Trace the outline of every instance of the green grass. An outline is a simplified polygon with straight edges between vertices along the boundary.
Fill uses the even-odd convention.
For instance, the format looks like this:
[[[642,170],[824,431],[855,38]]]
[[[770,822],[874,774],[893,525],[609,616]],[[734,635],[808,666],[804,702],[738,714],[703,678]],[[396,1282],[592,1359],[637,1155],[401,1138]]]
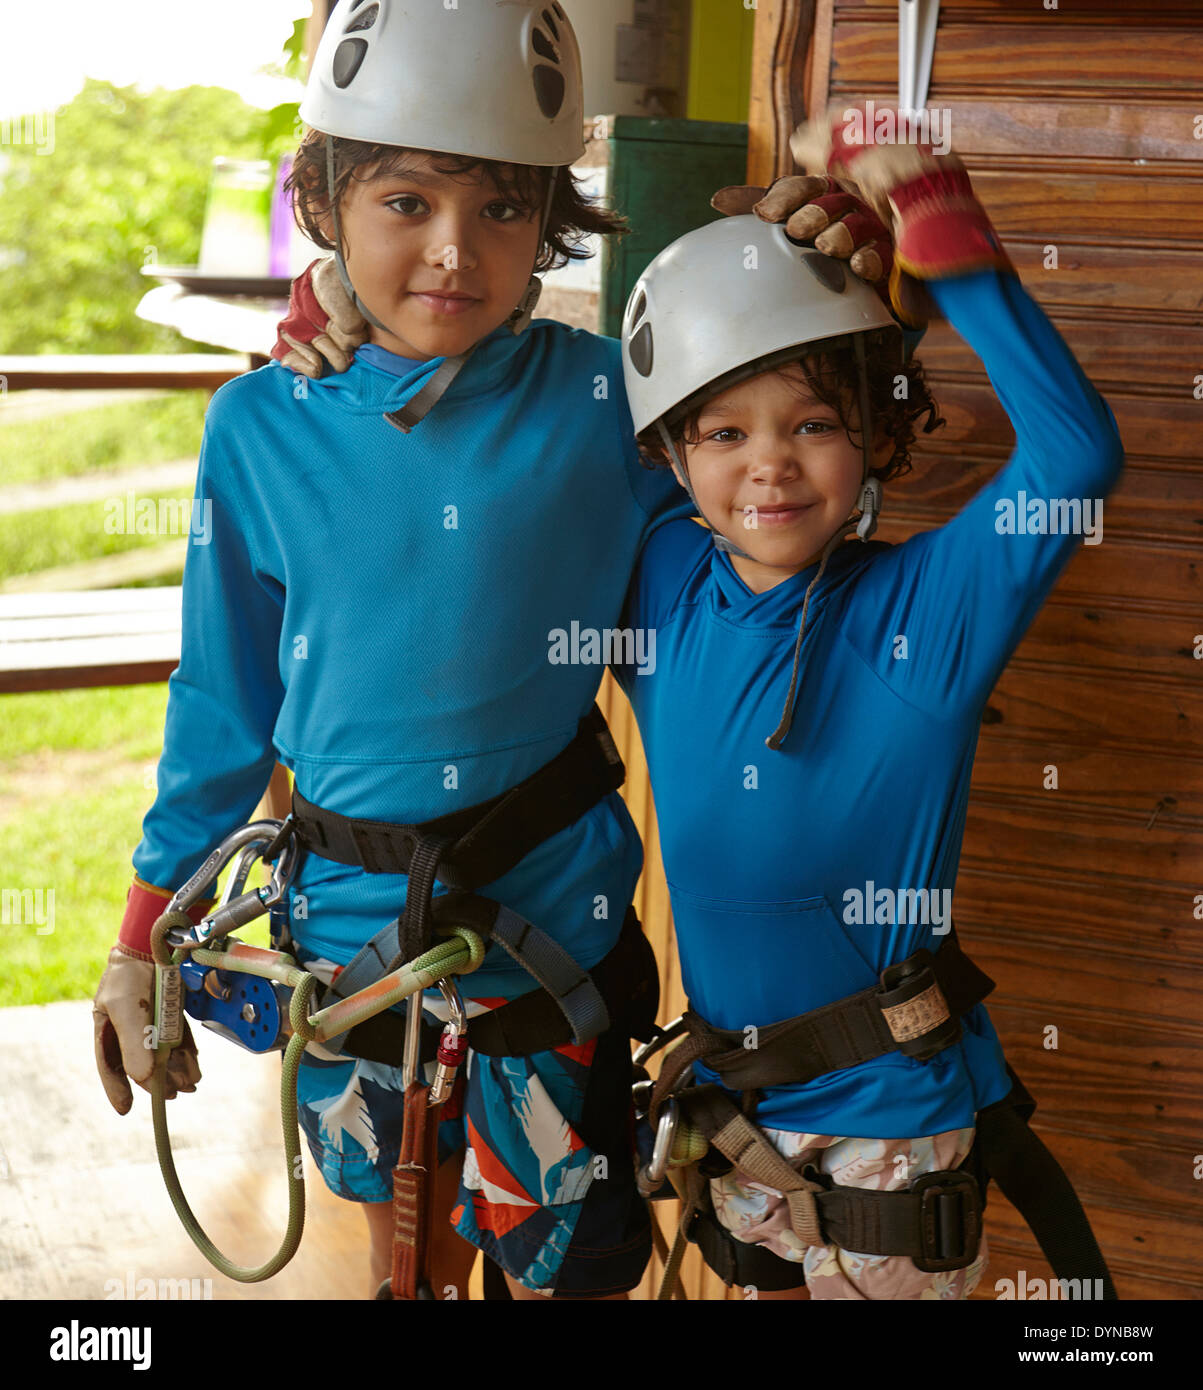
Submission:
[[[53,930],[41,935],[22,907],[8,913],[23,920],[0,922],[0,1007],[92,997],[120,924],[133,874],[131,858],[142,837],[141,822],[154,800],[154,767],[161,751],[168,686],[160,684],[0,696],[0,889],[42,890],[40,902],[47,919],[53,890]],[[129,402],[16,424],[0,422],[0,485],[196,456],[200,446],[205,393],[180,391],[162,400]],[[159,536],[110,534],[104,530],[105,506],[98,501],[0,517],[0,575],[25,574],[163,541]],[[265,922],[243,933],[244,939],[266,945]],[[180,572],[140,584],[181,582]],[[190,487],[169,495],[187,499]],[[114,496],[124,496],[115,480]]]
[[[81,411],[20,422],[6,422],[0,411],[0,482],[6,484],[27,483],[194,457],[199,453],[207,394],[198,390],[172,392],[161,399],[127,401]]]
[[[4,843],[0,888],[43,890],[41,902],[49,926],[49,890],[53,890],[53,930],[39,935],[36,922],[0,922],[0,1007],[92,997],[120,925],[133,872],[131,857],[141,838],[141,822],[153,801],[154,766],[160,752],[168,689],[166,684],[0,696],[0,833]],[[243,939],[266,945],[266,921],[242,932]],[[208,847],[197,846],[198,860]]]
[[[141,548],[160,545],[172,536],[105,531],[106,519],[115,514],[105,501],[94,501],[0,516],[0,577],[7,578]],[[155,498],[192,499],[193,489],[189,487],[155,492]],[[113,496],[120,509],[116,514],[124,526],[125,495],[115,484]],[[184,511],[181,525],[187,528],[190,512]],[[187,529],[182,529],[178,535],[187,536]]]

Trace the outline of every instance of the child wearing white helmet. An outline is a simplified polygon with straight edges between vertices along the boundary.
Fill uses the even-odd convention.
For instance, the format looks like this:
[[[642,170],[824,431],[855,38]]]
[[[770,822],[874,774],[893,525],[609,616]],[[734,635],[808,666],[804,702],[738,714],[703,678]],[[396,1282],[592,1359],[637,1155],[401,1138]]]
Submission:
[[[665,1058],[649,1107],[660,1143],[643,1183],[653,1189],[667,1170],[687,1202],[681,1230],[727,1282],[755,1286],[761,1297],[891,1300],[968,1297],[986,1265],[980,1218],[990,1175],[1026,1216],[1059,1278],[1099,1280],[1090,1298],[1116,1295],[1069,1180],[1024,1123],[1034,1106],[1005,1061],[983,999],[993,985],[959,947],[950,912],[978,730],[987,696],[1082,536],[1014,523],[1025,498],[1074,499],[1065,515],[1087,515],[1121,476],[1122,449],[1112,414],[1019,281],[957,159],[921,147],[865,146],[829,118],[796,137],[795,154],[811,169],[855,183],[893,230],[892,303],[903,318],[942,314],[982,358],[1017,435],[1011,460],[949,524],[894,546],[871,540],[886,481],[906,470],[917,422],[937,423],[935,404],[880,300],[837,262],[801,246],[786,227],[739,215],[683,236],[652,263],[630,296],[623,329],[624,368],[635,428],[650,457],[688,487],[709,530],[679,518],[659,524],[645,544],[623,625],[656,633],[657,669],[646,679],[619,667],[647,752],[688,1008],[685,1041]]]
[[[421,1278],[437,1297],[467,1297],[467,1269],[478,1247],[504,1270],[512,1297],[623,1297],[639,1280],[651,1250],[647,1207],[635,1187],[630,1132],[630,1036],[649,1033],[656,1007],[655,965],[629,906],[643,860],[638,834],[617,793],[623,768],[594,708],[601,663],[557,664],[548,653],[548,631],[573,624],[611,629],[649,524],[685,502],[671,477],[641,468],[625,403],[618,343],[531,318],[540,270],[574,252],[583,233],[616,230],[621,220],[581,200],[567,167],[584,151],[579,51],[562,4],[342,0],[328,21],[300,113],[312,128],[293,174],[303,220],[336,257],[324,265],[352,294],[318,340],[347,370],[313,381],[274,362],[221,388],[208,409],[196,493],[212,509],[211,544],[190,546],[184,580],[182,654],[171,684],[156,798],[145,819],[124,921],[95,1001],[96,1058],[108,1096],[121,1114],[133,1103],[127,1077],[146,1085],[155,1055],[146,1050],[152,923],[216,843],[254,809],[277,759],[296,777],[290,832],[305,852],[287,894],[289,949],[336,1001],[427,949],[446,908],[492,936],[483,965],[462,980],[470,1052],[440,1124],[433,1255]],[[404,1139],[400,1020],[394,1012],[306,1050],[297,1081],[301,1122],[328,1187],[364,1207],[371,1232],[373,1289],[388,1275],[394,1243],[393,1172]],[[166,1096],[195,1089],[200,1073],[188,1034],[166,1066]],[[450,1005],[425,999],[428,1075]],[[288,347],[313,377],[315,350],[299,339]]]

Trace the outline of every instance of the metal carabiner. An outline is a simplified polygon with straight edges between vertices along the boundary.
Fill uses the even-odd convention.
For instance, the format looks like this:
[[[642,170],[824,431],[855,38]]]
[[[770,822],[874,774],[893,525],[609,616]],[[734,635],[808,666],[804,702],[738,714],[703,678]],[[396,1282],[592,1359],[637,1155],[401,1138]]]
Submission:
[[[292,829],[292,813],[283,821],[272,819],[262,820],[240,827],[225,838],[171,900],[167,910],[186,911],[201,899],[226,865],[239,856],[218,906],[190,931],[175,929],[167,934],[167,944],[176,949],[187,949],[228,934],[254,920],[282,901],[300,859],[300,845]],[[263,846],[271,847],[282,838],[284,842],[275,860],[269,885],[247,893],[243,891],[251,865],[263,855]]]
[[[641,1194],[646,1197],[659,1188],[664,1181],[680,1121],[680,1108],[676,1099],[670,1096],[665,1101],[660,1111],[651,1160],[637,1175],[637,1187]]]
[[[450,1095],[458,1070],[464,1059],[467,1049],[467,1019],[461,995],[454,979],[449,977],[438,982],[438,987],[448,1007],[450,1016],[445,1025],[438,1048],[436,1073],[430,1089],[428,1104],[433,1107],[443,1104]]]
[[[634,1054],[632,1060],[635,1066],[643,1066],[659,1050],[680,1036],[686,1029],[686,1018],[682,1014],[662,1029],[657,1027],[653,1038],[639,1047]]]

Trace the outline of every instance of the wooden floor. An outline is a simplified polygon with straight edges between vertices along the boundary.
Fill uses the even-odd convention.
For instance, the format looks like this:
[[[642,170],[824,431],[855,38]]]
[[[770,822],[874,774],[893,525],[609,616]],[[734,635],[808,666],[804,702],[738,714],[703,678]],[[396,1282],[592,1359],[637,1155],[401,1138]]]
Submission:
[[[243,1285],[217,1274],[192,1245],[171,1206],[155,1158],[149,1096],[135,1088],[135,1106],[128,1116],[117,1117],[103,1094],[92,1057],[91,1003],[85,1001],[6,1009],[0,1018],[0,1299],[101,1300],[129,1281],[211,1279],[213,1299],[366,1298],[369,1284],[366,1223],[354,1205],[331,1195],[306,1155],[306,1231],[298,1254],[282,1273],[261,1284]],[[202,1035],[198,1042],[203,1078],[197,1092],[168,1103],[174,1153],[184,1189],[203,1227],[230,1257],[249,1264],[262,1263],[281,1241],[287,1212],[283,1150],[278,1115],[279,1060],[253,1056],[217,1038]]]
[[[354,1205],[331,1195],[305,1153],[307,1216],[302,1248],[282,1273],[264,1283],[244,1285],[223,1277],[210,1267],[184,1233],[167,1196],[155,1158],[149,1096],[135,1088],[134,1111],[121,1118],[111,1110],[100,1087],[92,1056],[91,1003],[85,1001],[0,1010],[0,1300],[33,1299],[101,1300],[142,1280],[212,1280],[209,1295],[202,1281],[197,1290],[217,1300],[360,1299],[368,1297],[367,1226]],[[199,1040],[203,1078],[197,1092],[169,1103],[173,1150],[186,1193],[205,1230],[232,1259],[261,1264],[280,1242],[286,1217],[284,1162],[278,1114],[279,1063],[275,1057],[256,1057],[204,1033]],[[994,1298],[992,1279],[1012,1272],[1016,1252],[1006,1249],[1016,1215],[994,1190],[986,1225],[1001,1245],[975,1298]],[[692,1298],[737,1299],[740,1294],[701,1274],[688,1281]],[[652,1298],[659,1269],[656,1260],[633,1298]],[[1050,1273],[1039,1256],[1024,1262],[1031,1278]],[[675,1204],[657,1203],[656,1210],[667,1228],[675,1215]],[[470,1282],[470,1298],[482,1298],[478,1271]]]

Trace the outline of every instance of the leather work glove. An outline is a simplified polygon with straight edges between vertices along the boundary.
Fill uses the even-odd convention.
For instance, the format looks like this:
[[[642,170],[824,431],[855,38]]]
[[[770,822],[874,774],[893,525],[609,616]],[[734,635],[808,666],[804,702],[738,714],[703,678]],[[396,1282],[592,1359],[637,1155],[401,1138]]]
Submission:
[[[953,277],[992,267],[1015,274],[1014,268],[971,185],[964,163],[954,154],[937,154],[929,144],[875,142],[874,121],[862,103],[859,122],[850,117],[850,106],[837,107],[798,129],[791,138],[791,149],[799,165],[828,173],[846,184],[851,182],[890,230],[894,248],[894,267],[890,277],[890,297],[896,314],[910,324],[940,317],[922,282]],[[873,113],[879,121],[884,109],[876,106]]]
[[[155,1051],[149,1046],[155,984],[155,965],[128,954],[120,944],[112,948],[93,1003],[94,1038],[97,1068],[108,1099],[119,1115],[129,1113],[133,1100],[130,1079],[147,1091],[155,1063]],[[193,1092],[201,1076],[195,1044],[185,1018],[182,1042],[172,1050],[167,1064],[165,1094],[168,1100],[180,1092]]]
[[[711,200],[711,206],[727,216],[753,213],[767,222],[784,223],[787,234],[798,241],[812,241],[816,250],[847,262],[852,273],[873,287],[890,308],[889,283],[894,257],[888,229],[870,207],[827,175],[794,175],[776,179],[768,189],[757,186],[729,186],[718,191]]]
[[[128,1114],[133,1102],[130,1079],[149,1092],[156,1054],[151,1044],[154,1007],[155,968],[149,948],[150,930],[173,894],[145,883],[136,877],[130,889],[120,935],[110,953],[93,1002],[94,1046],[97,1069],[107,1097],[118,1114]],[[165,1077],[165,1097],[170,1100],[180,1092],[193,1092],[201,1076],[196,1047],[185,1017],[182,1041],[170,1052]],[[196,922],[212,907],[211,899],[192,907],[188,915]]]
[[[339,277],[334,257],[317,258],[292,282],[288,315],[278,324],[278,340],[270,355],[292,371],[316,380],[321,378],[327,364],[338,374],[347,370],[358,347],[369,339],[369,326],[350,299]]]

